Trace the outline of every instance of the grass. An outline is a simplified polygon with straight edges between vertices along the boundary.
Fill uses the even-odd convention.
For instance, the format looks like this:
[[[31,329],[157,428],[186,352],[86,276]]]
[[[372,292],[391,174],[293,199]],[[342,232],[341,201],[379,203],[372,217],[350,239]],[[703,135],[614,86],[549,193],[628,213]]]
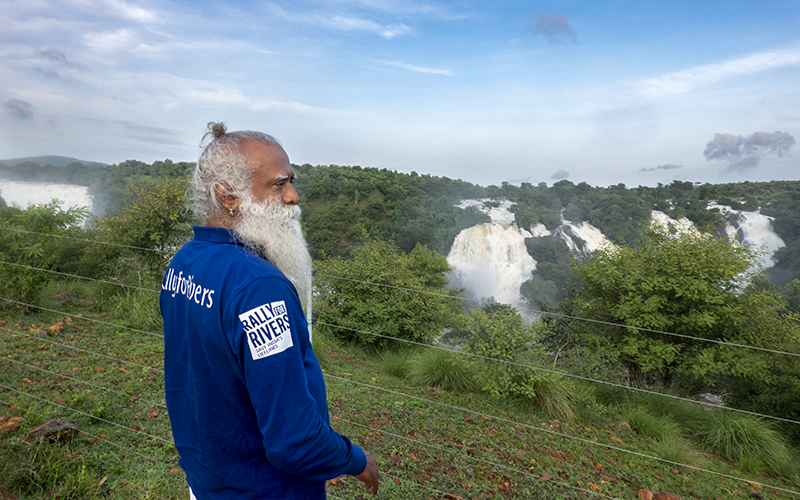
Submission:
[[[766,469],[775,474],[798,474],[797,460],[780,435],[770,424],[754,416],[715,409],[704,427],[699,431],[698,436],[703,445],[712,452],[741,464],[748,470]]]
[[[446,353],[440,358],[421,350],[380,354],[335,343],[315,333],[314,345],[326,377],[332,426],[374,454],[380,463],[383,481],[379,499],[446,498],[540,498],[636,498],[639,488],[668,491],[682,498],[749,498],[753,485],[719,476],[727,474],[799,492],[800,480],[797,476],[771,477],[746,471],[745,466],[762,469],[785,458],[740,452],[741,464],[697,452],[690,437],[675,437],[669,425],[652,425],[668,418],[679,428],[694,409],[656,409],[642,401],[639,421],[631,417],[631,429],[609,410],[600,415],[588,412],[568,423],[554,420],[539,408],[521,406],[513,400],[469,391],[457,383],[441,382],[466,376],[457,355]],[[0,312],[0,416],[24,417],[21,428],[0,436],[0,498],[9,491],[21,498],[40,498],[54,491],[57,498],[143,498],[186,499],[186,485],[171,438],[167,413],[163,405],[163,349],[160,337],[88,320],[128,325],[115,315],[117,302],[106,295],[103,304],[90,289],[53,293],[46,307],[72,315],[37,310]],[[84,433],[69,442],[28,445],[22,441],[31,428],[52,418],[73,423]],[[715,416],[716,425],[708,424],[704,446],[737,443],[744,437],[777,449],[778,435],[741,424],[737,433],[727,436],[710,432],[734,425]],[[328,485],[330,495],[345,499],[365,498],[359,482],[346,476]],[[708,468],[719,473],[709,474],[641,455]],[[409,383],[416,369],[440,385]],[[715,448],[719,455],[735,457],[736,446]],[[549,393],[556,395],[564,392],[553,384]],[[760,493],[777,497],[766,486]],[[700,407],[701,415],[716,415]]]
[[[408,359],[407,378],[414,384],[438,387],[448,391],[465,392],[475,392],[478,388],[474,374],[472,363],[463,355],[440,349],[429,348],[420,351]]]
[[[680,426],[670,419],[662,416],[655,415],[645,408],[636,406],[630,408],[627,412],[623,414],[623,418],[638,432],[646,436],[654,439],[660,442],[675,440],[682,437]]]

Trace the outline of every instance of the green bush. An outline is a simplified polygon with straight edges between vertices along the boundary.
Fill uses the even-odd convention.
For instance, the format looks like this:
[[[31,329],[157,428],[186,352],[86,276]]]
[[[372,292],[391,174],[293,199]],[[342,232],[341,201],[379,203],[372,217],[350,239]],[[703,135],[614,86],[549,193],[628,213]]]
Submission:
[[[653,438],[659,441],[669,441],[681,438],[681,429],[677,424],[667,417],[655,415],[646,409],[641,407],[633,407],[624,413],[624,418],[637,432]]]
[[[771,424],[756,417],[723,409],[710,410],[711,415],[698,432],[697,437],[703,445],[705,449],[754,470],[765,469],[775,474],[788,475],[797,474],[797,466],[784,440]]]
[[[155,293],[147,291],[138,291],[127,293],[120,296],[114,311],[115,316],[120,319],[126,320],[127,325],[139,329],[147,330],[155,332],[162,330],[163,324],[159,308],[159,295]]]
[[[488,313],[481,309],[476,309],[471,312],[472,322],[466,351],[484,358],[478,364],[477,377],[482,390],[499,397],[511,396],[526,399],[555,418],[570,420],[573,415],[572,402],[574,390],[571,383],[563,377],[532,367],[546,358],[546,354],[537,344],[533,327],[525,324],[519,314],[512,308],[495,307]]]
[[[652,448],[656,455],[660,458],[678,464],[683,464],[697,467],[704,463],[704,457],[700,454],[692,450],[691,445],[687,440],[677,437],[673,437],[663,440],[657,441]]]
[[[473,392],[478,388],[472,367],[472,363],[466,356],[440,349],[430,348],[419,352],[408,360],[408,377],[414,384],[434,386],[450,391],[461,392]]]
[[[408,376],[410,368],[410,356],[413,354],[411,350],[406,349],[404,350],[389,350],[384,352],[380,355],[381,363],[381,368],[388,373],[399,378],[405,378]]]
[[[336,340],[324,332],[313,328],[312,333],[312,348],[316,356],[319,363],[322,368],[327,368],[330,362],[330,350],[336,346]]]

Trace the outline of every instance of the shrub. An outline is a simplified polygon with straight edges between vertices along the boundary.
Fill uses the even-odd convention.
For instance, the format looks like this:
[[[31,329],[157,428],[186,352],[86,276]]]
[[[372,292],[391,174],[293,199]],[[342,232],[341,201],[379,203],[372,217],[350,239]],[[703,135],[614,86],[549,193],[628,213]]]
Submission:
[[[326,368],[330,362],[330,350],[336,346],[336,342],[335,339],[325,332],[317,329],[313,329],[312,334],[312,348],[321,367]]]
[[[667,417],[655,415],[643,407],[633,407],[626,412],[624,416],[625,420],[638,432],[647,436],[654,438],[659,441],[669,441],[681,438],[681,430],[679,426]]]
[[[708,421],[710,414],[707,408],[698,403],[694,403],[656,394],[648,393],[638,393],[636,397],[636,405],[645,408],[651,413],[660,417],[667,417],[681,427],[686,434],[693,434]]]
[[[519,314],[511,308],[496,308],[488,313],[480,309],[472,310],[471,334],[466,347],[466,351],[486,358],[478,364],[478,378],[483,390],[497,397],[509,396],[524,398],[542,409],[555,418],[567,420],[572,417],[572,401],[573,391],[572,384],[558,375],[535,369],[534,364],[546,357],[545,353],[538,347],[532,327],[525,324]]]
[[[792,453],[779,433],[775,431],[772,425],[765,421],[755,417],[722,409],[710,411],[711,415],[696,435],[706,450],[753,469],[765,469],[771,472],[784,475],[796,473],[797,467],[793,461]]]
[[[406,378],[408,375],[410,367],[409,360],[412,350],[405,349],[407,350],[394,350],[386,351],[380,355],[382,369],[387,372],[399,378]]]
[[[684,439],[677,437],[670,438],[658,441],[653,445],[653,450],[659,458],[678,464],[683,464],[693,466],[701,466],[705,459],[698,453],[692,450],[689,442]]]
[[[159,308],[159,295],[155,293],[147,291],[137,291],[128,293],[121,296],[115,308],[114,313],[117,318],[127,320],[128,325],[135,328],[152,331],[162,331],[163,324]]]
[[[408,377],[413,383],[439,387],[446,390],[461,392],[472,392],[478,389],[471,363],[466,356],[440,349],[430,348],[419,352],[408,360]]]

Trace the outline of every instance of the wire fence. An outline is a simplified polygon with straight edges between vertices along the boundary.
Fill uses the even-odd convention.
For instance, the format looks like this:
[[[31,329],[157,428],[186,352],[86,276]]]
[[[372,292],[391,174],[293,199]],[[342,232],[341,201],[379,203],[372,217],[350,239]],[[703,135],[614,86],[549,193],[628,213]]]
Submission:
[[[577,441],[588,447],[597,446],[667,464],[744,482],[753,482],[748,479],[661,458],[615,446],[598,443],[579,437],[526,423],[498,417],[473,410],[428,399],[362,382],[354,379],[325,374],[327,380],[353,384],[364,390],[388,392],[404,399],[421,401],[427,405],[443,406],[449,410],[470,414],[539,432],[543,432],[565,439]],[[15,337],[42,343],[54,348],[91,356],[147,373],[164,374],[160,364],[148,365],[117,357],[109,353],[86,349],[84,345],[74,345],[16,329],[0,326],[0,331]],[[436,349],[440,349],[493,362],[498,362],[611,386],[693,402],[689,399],[595,379],[526,364],[466,353],[431,343],[420,343],[367,331],[354,329],[328,323],[319,322],[328,327],[347,330]],[[170,440],[169,436],[157,436],[118,422],[60,403],[53,402],[9,385],[0,384],[5,391],[38,403],[52,406],[60,411],[74,414],[115,427],[120,432],[152,440]],[[24,373],[38,372],[124,397],[127,393],[111,387],[70,376],[36,365],[37,361],[28,362],[17,360],[8,355],[0,359],[0,363],[13,366]],[[73,313],[8,299],[0,298],[8,303],[70,318],[74,321],[83,321],[132,333],[145,335],[154,340],[163,337],[161,333],[132,328],[128,326],[87,317]],[[493,468],[507,471],[530,479],[541,481],[542,477],[512,466],[468,456],[456,450],[433,446],[433,449]],[[150,292],[158,292],[158,290],[105,280],[96,279],[8,262],[0,261],[3,264],[56,274],[62,276]],[[716,343],[733,347],[756,350],[781,355],[796,356],[800,354],[708,339],[641,328],[634,328],[642,331]],[[373,286],[398,289],[416,293],[440,296],[465,301],[479,302],[472,299],[324,274],[319,274],[323,278],[354,281]],[[334,419],[350,426],[363,428],[392,438],[430,447],[432,445],[374,427],[336,416]],[[440,495],[447,493],[403,477],[384,473],[384,476]],[[719,405],[706,405],[795,424],[800,423],[794,420],[751,412]],[[90,435],[100,441],[107,442],[142,457],[165,466],[169,464],[98,436]],[[560,486],[600,498],[613,498],[598,492],[552,480]],[[542,313],[573,320],[592,322],[617,327],[632,328],[625,325],[552,313]],[[148,406],[166,408],[165,404],[152,400],[135,398]],[[764,485],[777,491],[793,494],[800,492],[772,485]],[[29,408],[23,410],[43,417],[45,413],[37,413]],[[104,242],[76,239],[95,244]],[[48,234],[30,232],[39,235]]]

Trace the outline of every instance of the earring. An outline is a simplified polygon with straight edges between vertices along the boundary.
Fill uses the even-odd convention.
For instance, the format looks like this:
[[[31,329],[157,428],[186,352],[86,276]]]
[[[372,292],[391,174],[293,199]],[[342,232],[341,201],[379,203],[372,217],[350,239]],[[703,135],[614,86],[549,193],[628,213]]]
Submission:
[[[229,209],[229,215],[232,217],[234,217],[235,213],[235,209]]]

